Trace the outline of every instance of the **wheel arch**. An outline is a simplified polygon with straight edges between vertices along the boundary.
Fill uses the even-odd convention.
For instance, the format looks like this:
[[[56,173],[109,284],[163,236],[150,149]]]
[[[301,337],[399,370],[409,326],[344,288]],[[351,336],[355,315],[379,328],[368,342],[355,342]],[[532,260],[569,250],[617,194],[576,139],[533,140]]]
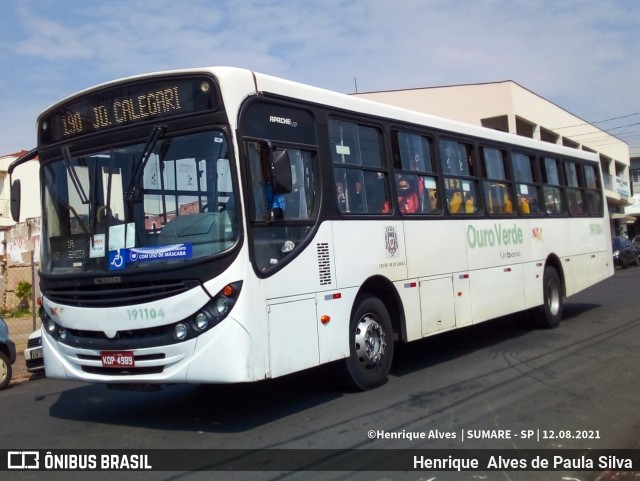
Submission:
[[[563,297],[566,297],[566,285],[565,274],[559,257],[552,253],[548,256],[544,266],[545,268],[549,267],[553,267],[556,271],[560,279]]]
[[[6,356],[9,361],[9,363],[12,363],[14,360],[11,359],[10,351],[8,347],[2,343],[0,343],[0,352]]]
[[[381,275],[377,275],[369,278],[362,284],[356,298],[364,294],[368,294],[376,297],[382,301],[389,314],[394,334],[394,340],[406,340],[405,317],[401,299],[397,290],[391,281],[387,278]],[[357,301],[352,308],[352,314],[357,305]]]

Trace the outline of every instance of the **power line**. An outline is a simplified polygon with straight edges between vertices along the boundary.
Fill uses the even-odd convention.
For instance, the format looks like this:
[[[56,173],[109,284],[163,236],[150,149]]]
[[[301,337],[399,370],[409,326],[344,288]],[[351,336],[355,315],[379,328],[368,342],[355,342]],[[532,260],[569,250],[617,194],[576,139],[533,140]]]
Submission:
[[[608,122],[625,118],[632,117],[638,115],[640,115],[640,112],[630,114],[616,117],[608,119],[591,122],[586,122],[578,124],[568,126],[558,127],[550,130],[559,130],[563,129],[583,126],[587,125],[591,125]]]
[[[614,129],[606,130],[597,130],[580,134],[574,134],[568,137],[570,138],[577,137],[583,137],[586,135],[593,136],[592,140],[603,139],[613,137],[619,138],[623,138],[638,133],[633,130],[627,130],[623,132],[616,132],[615,135],[610,133],[610,131],[627,127],[632,127],[639,126],[640,122],[634,124],[622,125]],[[602,134],[608,134],[606,135],[600,135]]]

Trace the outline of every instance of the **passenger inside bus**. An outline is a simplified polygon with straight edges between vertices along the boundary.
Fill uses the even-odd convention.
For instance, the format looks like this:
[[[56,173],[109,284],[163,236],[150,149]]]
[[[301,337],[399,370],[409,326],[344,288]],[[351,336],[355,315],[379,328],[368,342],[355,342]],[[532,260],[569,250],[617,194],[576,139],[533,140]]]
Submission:
[[[470,192],[466,192],[465,195],[465,213],[474,213],[475,211],[475,206],[473,197]]]
[[[399,208],[402,213],[415,213],[419,211],[420,207],[420,202],[417,190],[412,184],[409,179],[403,176],[398,176],[397,178],[398,200]]]
[[[459,181],[456,179],[446,179],[446,184],[447,188],[446,190],[448,206],[449,206],[449,212],[454,214],[459,213],[462,205],[463,201],[462,191],[459,185]]]
[[[485,182],[485,193],[487,200],[487,207],[490,214],[513,214],[513,204],[508,186],[502,183]]]
[[[283,195],[278,195],[274,194],[271,186],[268,181],[264,183],[264,190],[265,204],[271,213],[272,219],[275,220],[280,220],[284,219],[285,207],[285,199]]]
[[[557,215],[562,213],[562,207],[559,193],[559,189],[551,187],[546,187],[545,190],[547,190],[545,204],[547,214],[552,215]]]
[[[425,202],[426,207],[424,210],[428,212],[440,212],[441,208],[437,190],[435,189],[427,189],[427,195],[423,197]]]

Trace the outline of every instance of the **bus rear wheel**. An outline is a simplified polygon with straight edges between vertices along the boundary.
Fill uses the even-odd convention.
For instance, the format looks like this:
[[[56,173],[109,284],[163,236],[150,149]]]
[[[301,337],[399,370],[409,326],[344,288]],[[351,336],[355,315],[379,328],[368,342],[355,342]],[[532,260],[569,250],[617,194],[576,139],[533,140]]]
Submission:
[[[544,300],[542,306],[539,307],[536,317],[537,324],[543,328],[553,328],[558,327],[562,318],[563,308],[563,298],[561,280],[555,268],[551,267],[545,267],[543,277],[543,290]]]
[[[385,383],[392,364],[394,345],[392,325],[388,312],[382,301],[373,296],[365,295],[356,300],[356,308],[350,321],[349,335],[350,355],[345,361],[346,380],[348,387],[358,390],[366,390],[374,388]]]

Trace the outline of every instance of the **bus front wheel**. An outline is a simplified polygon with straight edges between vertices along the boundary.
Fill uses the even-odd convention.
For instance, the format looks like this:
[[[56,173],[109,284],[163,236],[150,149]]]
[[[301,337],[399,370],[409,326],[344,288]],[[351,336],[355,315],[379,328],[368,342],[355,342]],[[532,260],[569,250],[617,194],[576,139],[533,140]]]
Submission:
[[[368,295],[357,298],[357,306],[350,321],[349,335],[350,355],[345,361],[345,367],[348,387],[360,390],[366,390],[374,388],[386,382],[393,358],[394,344],[392,325],[388,312],[384,304],[378,298]]]
[[[543,277],[543,290],[544,300],[542,306],[538,307],[537,320],[539,326],[545,328],[553,328],[558,327],[562,318],[563,308],[563,300],[561,280],[555,268],[551,267],[545,267]]]

